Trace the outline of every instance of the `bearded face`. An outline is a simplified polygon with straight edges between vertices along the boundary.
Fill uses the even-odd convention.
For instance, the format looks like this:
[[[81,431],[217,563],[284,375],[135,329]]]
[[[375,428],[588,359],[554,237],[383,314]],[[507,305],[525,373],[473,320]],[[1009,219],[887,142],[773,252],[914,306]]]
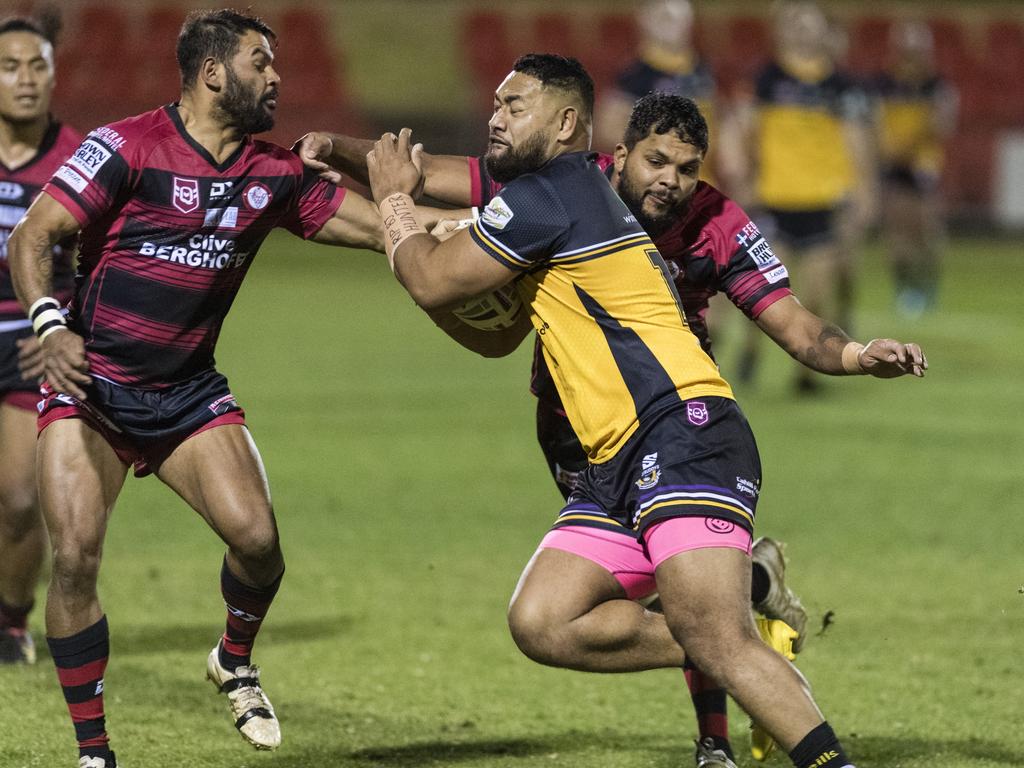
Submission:
[[[226,77],[225,87],[215,103],[215,108],[221,120],[227,124],[234,126],[246,134],[255,134],[270,130],[274,125],[274,113],[278,94],[276,86],[263,90],[256,83],[250,84],[237,75],[231,65],[225,67]]]
[[[522,175],[539,170],[548,160],[547,138],[543,130],[539,130],[527,138],[519,145],[514,147],[503,141],[492,138],[485,156],[488,172],[495,181],[505,184]]]

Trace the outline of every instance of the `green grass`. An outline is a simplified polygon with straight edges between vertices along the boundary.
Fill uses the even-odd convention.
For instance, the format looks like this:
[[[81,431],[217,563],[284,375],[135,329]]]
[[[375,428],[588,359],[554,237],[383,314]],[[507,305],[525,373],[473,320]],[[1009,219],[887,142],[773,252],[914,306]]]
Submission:
[[[518,655],[504,624],[504,610],[517,576],[560,504],[534,441],[526,347],[504,361],[483,361],[447,342],[390,278],[382,257],[329,251],[281,236],[266,245],[224,329],[219,363],[244,406],[268,468],[289,567],[257,648],[265,683],[281,716],[285,746],[273,755],[253,753],[233,731],[223,702],[202,679],[206,654],[221,630],[223,611],[217,583],[222,547],[199,519],[154,479],[129,482],[110,525],[100,589],[113,632],[105,698],[113,743],[127,768],[176,765],[292,768],[586,766],[671,768],[690,765],[693,715],[678,671],[603,677],[543,668]],[[1020,244],[960,240],[949,257],[941,312],[913,324],[890,312],[890,290],[875,253],[864,264],[857,336],[889,335],[921,341],[932,365],[925,381],[831,380],[821,399],[793,400],[788,359],[771,349],[756,388],[737,390],[760,443],[766,478],[758,529],[789,542],[791,579],[819,627],[826,610],[836,619],[825,635],[811,638],[799,661],[826,712],[860,767],[981,768],[1024,765],[1019,713],[1024,605],[1019,492],[1024,461],[1024,332],[1019,313]],[[0,668],[0,767],[72,766],[73,734],[49,658],[32,668]],[[744,717],[733,709],[733,731],[743,765],[749,765]],[[735,354],[720,350],[727,376]]]

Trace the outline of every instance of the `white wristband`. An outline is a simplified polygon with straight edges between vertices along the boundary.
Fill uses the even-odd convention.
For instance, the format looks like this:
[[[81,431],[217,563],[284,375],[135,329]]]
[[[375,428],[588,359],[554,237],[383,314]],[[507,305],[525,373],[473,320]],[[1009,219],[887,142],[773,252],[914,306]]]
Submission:
[[[852,341],[843,348],[841,357],[843,370],[848,374],[854,375],[867,373],[860,362],[860,355],[866,347],[858,342]]]
[[[44,296],[32,304],[29,310],[29,316],[34,332],[41,341],[54,330],[66,327],[66,321],[60,307],[60,303],[54,298]]]

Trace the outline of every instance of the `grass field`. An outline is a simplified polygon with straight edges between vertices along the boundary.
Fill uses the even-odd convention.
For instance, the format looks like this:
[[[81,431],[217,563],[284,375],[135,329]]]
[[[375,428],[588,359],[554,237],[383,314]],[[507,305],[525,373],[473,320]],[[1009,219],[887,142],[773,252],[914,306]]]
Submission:
[[[413,307],[378,257],[329,251],[283,236],[268,242],[224,329],[218,366],[230,377],[267,464],[289,566],[283,586],[259,640],[256,658],[282,722],[285,744],[276,754],[253,753],[231,728],[224,700],[203,680],[205,657],[223,627],[218,577],[222,547],[203,523],[154,479],[129,482],[110,526],[100,589],[113,633],[105,696],[112,743],[126,767],[406,768],[412,766],[666,768],[692,765],[693,715],[679,671],[603,677],[543,668],[521,657],[508,636],[503,614],[516,578],[560,504],[535,444],[526,347],[507,360],[483,361],[451,344]],[[816,631],[826,610],[836,619],[824,636],[811,637],[799,661],[832,723],[861,768],[987,768],[1024,765],[1021,723],[1024,597],[1019,486],[1024,478],[1024,327],[1019,315],[1021,244],[958,240],[949,259],[941,312],[912,324],[891,313],[889,287],[873,253],[865,263],[856,336],[891,335],[921,341],[932,367],[925,381],[831,380],[823,397],[797,401],[790,396],[788,359],[770,353],[756,387],[737,391],[759,440],[766,478],[757,526],[789,543],[791,581],[808,607]],[[75,765],[74,734],[43,642],[41,661],[34,668],[0,668],[0,767]],[[733,708],[732,728],[742,765],[749,765],[745,717]],[[733,355],[722,350],[727,377]],[[32,616],[41,642],[42,617]],[[790,765],[777,755],[767,765]]]

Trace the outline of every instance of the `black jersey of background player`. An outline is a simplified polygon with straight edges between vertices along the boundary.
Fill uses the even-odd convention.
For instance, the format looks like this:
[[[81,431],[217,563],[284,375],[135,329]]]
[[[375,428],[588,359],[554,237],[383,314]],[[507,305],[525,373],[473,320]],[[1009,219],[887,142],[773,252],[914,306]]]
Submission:
[[[712,356],[712,345],[707,326],[706,315],[711,297],[722,291],[751,321],[777,301],[791,294],[788,272],[750,217],[741,207],[710,184],[699,182],[685,212],[654,242],[666,263],[679,295],[688,325],[708,355]],[[530,390],[551,407],[561,411],[561,402],[542,354],[539,337],[536,343]],[[501,190],[501,186],[491,179],[483,158],[470,158],[473,205],[482,206]],[[595,161],[610,179],[613,169],[613,157],[599,154]]]
[[[14,330],[16,324],[30,325],[14,293],[7,256],[7,243],[10,233],[48,180],[61,164],[79,145],[82,137],[73,130],[56,122],[51,122],[35,155],[29,161],[14,169],[10,169],[0,162],[0,328]],[[63,302],[70,298],[74,275],[73,261],[76,238],[72,237],[62,241],[53,248],[52,295]]]
[[[705,396],[732,397],[731,390],[687,326],[668,267],[650,239],[612,189],[592,153],[572,152],[553,158],[539,170],[516,178],[492,198],[469,232],[477,244],[499,262],[522,275],[515,282],[543,344],[543,352],[567,414],[590,460],[597,463],[610,459],[639,428],[691,398]]]
[[[230,157],[220,164],[186,132],[174,104],[94,130],[43,189],[70,210],[82,226],[78,282],[71,309],[71,328],[84,337],[91,374],[125,385],[154,388],[175,384],[214,366],[214,348],[224,319],[257,250],[272,228],[283,227],[303,238],[311,237],[334,215],[345,193],[304,168],[297,155],[279,146],[247,137]]]

